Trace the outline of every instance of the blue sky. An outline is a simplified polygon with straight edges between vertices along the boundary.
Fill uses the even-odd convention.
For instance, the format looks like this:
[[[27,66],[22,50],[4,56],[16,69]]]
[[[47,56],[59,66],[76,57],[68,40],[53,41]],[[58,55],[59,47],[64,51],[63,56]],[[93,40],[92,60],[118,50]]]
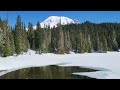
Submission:
[[[86,20],[89,21],[96,23],[107,22],[120,22],[120,11],[8,11],[9,23],[12,27],[13,26],[15,25],[17,16],[20,15],[22,20],[26,25],[27,27],[28,25],[29,24],[27,23],[32,22],[34,26],[38,21],[41,22],[47,18],[47,17],[52,16],[64,16],[69,17],[69,18],[78,20],[82,23],[86,21]],[[7,11],[0,11],[0,16],[3,20],[4,19],[7,17]]]

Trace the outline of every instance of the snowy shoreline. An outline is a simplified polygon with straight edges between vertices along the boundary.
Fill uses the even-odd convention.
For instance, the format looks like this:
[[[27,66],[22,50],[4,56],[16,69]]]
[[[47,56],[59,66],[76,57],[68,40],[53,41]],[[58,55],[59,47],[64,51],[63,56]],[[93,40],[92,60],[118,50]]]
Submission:
[[[75,72],[72,74],[82,75],[99,79],[120,79],[120,58],[120,52],[116,52],[98,53],[94,53],[76,54],[74,53],[62,55],[49,53],[45,54],[40,54],[42,55],[35,54],[35,52],[30,50],[30,51],[23,55],[20,55],[16,57],[14,56],[12,56],[4,58],[0,57],[0,71],[0,76],[12,71],[17,70],[22,68],[33,67],[37,67],[49,65],[67,66],[78,66],[88,68],[99,70],[101,71],[91,72],[85,72],[83,73]],[[8,70],[6,71],[1,71],[2,70]]]

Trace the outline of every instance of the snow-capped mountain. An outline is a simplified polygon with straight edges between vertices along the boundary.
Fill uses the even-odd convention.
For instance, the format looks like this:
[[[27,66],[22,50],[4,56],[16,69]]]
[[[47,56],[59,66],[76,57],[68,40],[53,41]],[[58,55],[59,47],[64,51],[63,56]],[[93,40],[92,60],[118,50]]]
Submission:
[[[72,24],[77,23],[81,23],[77,20],[73,20],[67,17],[61,16],[51,16],[49,17],[42,22],[40,23],[41,27],[42,28],[50,26],[50,28],[57,27],[57,24],[60,23],[62,24],[60,25],[64,25],[74,23]],[[36,26],[32,27],[35,29],[36,29]]]

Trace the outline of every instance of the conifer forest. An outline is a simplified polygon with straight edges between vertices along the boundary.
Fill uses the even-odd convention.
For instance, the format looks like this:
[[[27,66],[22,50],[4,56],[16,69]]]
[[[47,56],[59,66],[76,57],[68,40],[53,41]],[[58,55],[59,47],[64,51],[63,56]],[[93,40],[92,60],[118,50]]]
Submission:
[[[87,21],[83,23],[77,24],[61,25],[61,23],[58,24],[58,27],[51,28],[49,27],[45,28],[41,28],[39,21],[36,25],[37,26],[36,29],[33,29],[33,25],[32,22],[29,22],[28,26],[28,30],[26,30],[26,27],[24,23],[21,19],[21,16],[18,15],[16,22],[16,23],[13,28],[10,26],[8,21],[7,19],[5,20],[0,19],[0,57],[4,57],[11,56],[15,54],[18,55],[28,51],[28,49],[35,50],[36,52],[36,54],[49,53],[62,54],[67,53],[68,55],[71,51],[77,53],[90,53],[95,52],[102,53],[106,53],[106,51],[118,51],[118,50],[120,47],[120,23],[93,23],[89,21]]]

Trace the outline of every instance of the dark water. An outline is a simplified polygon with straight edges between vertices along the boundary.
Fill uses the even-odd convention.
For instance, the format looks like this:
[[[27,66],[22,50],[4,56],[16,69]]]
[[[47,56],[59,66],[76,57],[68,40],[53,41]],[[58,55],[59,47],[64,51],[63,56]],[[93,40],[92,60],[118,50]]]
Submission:
[[[2,76],[0,76],[0,79],[95,79],[93,78],[88,77],[86,76],[74,75],[71,73],[78,72],[86,72],[97,71],[95,70],[85,68],[75,67],[77,66],[67,67],[62,67],[54,65],[49,65],[51,66],[38,67],[26,68],[14,71],[6,74]]]

